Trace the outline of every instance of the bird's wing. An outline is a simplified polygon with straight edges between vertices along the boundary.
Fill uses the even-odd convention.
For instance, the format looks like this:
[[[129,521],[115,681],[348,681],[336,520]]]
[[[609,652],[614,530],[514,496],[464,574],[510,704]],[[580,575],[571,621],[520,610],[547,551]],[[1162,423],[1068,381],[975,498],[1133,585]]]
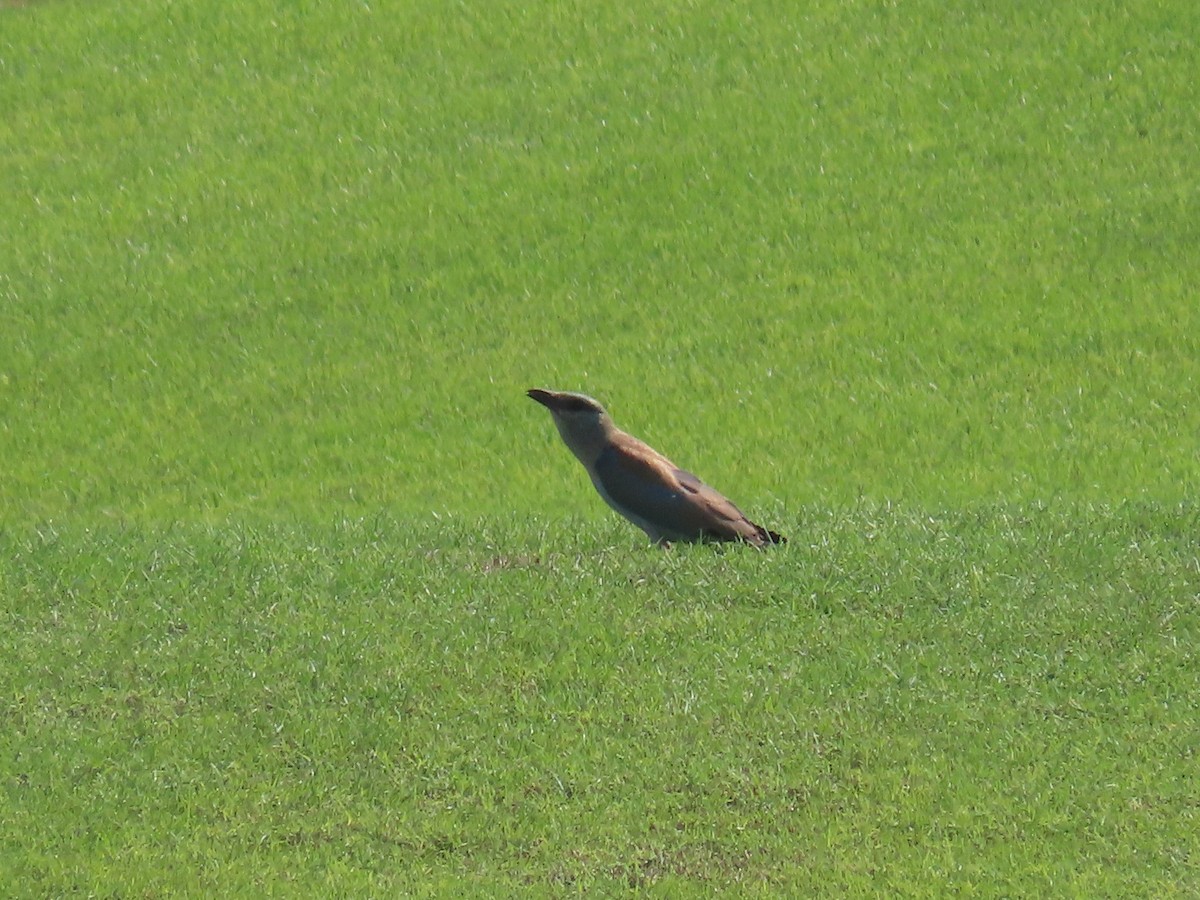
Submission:
[[[686,491],[693,495],[714,515],[721,519],[733,522],[747,519],[745,515],[727,498],[688,471],[676,468],[673,473],[680,484]]]
[[[732,502],[688,472],[679,468],[647,445],[627,435],[623,435],[602,452],[595,465],[595,476],[604,495],[618,511],[652,524],[657,531],[673,539],[706,537],[721,540],[745,540],[759,544],[763,539],[760,529],[748,520]]]
[[[687,471],[676,469],[675,473],[683,487],[700,497],[713,514],[729,522],[733,535],[731,539],[742,539],[759,546],[766,544],[785,544],[788,540],[776,532],[753,522],[747,517],[727,498],[701,481],[698,477]]]

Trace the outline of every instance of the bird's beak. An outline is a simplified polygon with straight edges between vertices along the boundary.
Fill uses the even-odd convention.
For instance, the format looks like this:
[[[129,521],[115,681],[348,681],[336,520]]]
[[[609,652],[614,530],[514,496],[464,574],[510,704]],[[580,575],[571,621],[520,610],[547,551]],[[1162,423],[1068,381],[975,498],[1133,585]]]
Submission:
[[[526,396],[553,410],[553,402],[557,399],[557,395],[552,392],[541,389],[529,389]]]

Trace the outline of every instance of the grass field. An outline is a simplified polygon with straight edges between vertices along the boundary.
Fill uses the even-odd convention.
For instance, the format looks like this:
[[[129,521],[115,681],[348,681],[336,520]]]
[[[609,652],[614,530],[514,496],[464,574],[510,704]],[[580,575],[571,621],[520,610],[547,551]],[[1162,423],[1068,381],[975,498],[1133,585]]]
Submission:
[[[623,530],[559,533],[530,525],[417,528],[387,518],[321,527],[180,527],[103,534],[46,530],[4,546],[8,684],[4,734],[7,884],[29,884],[35,893],[497,893],[654,887],[668,894],[735,886],[752,893],[1187,896],[1196,887],[1196,691],[1198,509],[1123,509],[1014,514],[1000,508],[930,519],[877,508],[808,515],[787,553],[631,550]]]
[[[1200,893],[1195,648],[1200,637],[1200,247],[1200,26],[1188,3],[985,4],[965,11],[936,3],[685,4],[131,2],[0,3],[0,687],[0,880],[14,895],[604,894],[1190,896]],[[660,553],[604,508],[524,388],[584,389],[608,404],[616,419],[792,539],[772,553],[693,546]]]

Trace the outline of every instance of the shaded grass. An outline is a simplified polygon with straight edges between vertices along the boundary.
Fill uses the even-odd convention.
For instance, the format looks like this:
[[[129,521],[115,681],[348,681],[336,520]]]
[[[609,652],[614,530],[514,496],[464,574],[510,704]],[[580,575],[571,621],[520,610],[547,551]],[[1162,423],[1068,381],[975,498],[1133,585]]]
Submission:
[[[749,891],[830,894],[946,890],[1146,896],[1188,892],[1196,887],[1195,692],[1200,580],[1194,508],[1133,504],[1116,507],[989,507],[935,515],[887,507],[805,511],[787,548],[772,553],[681,547],[669,553],[634,548],[630,530],[362,520],[318,526],[7,531],[4,536],[5,660],[3,827],[13,882],[33,893],[214,890],[302,893],[312,890],[584,890],[647,887],[668,891],[738,885]]]

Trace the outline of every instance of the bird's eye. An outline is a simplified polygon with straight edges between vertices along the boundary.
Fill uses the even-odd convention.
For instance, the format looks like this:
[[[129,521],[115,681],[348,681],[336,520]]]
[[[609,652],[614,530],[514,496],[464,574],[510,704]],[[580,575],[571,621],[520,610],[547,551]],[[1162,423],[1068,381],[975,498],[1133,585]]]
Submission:
[[[580,398],[570,398],[564,405],[565,409],[570,412],[589,412],[593,410],[592,404],[585,400]]]

